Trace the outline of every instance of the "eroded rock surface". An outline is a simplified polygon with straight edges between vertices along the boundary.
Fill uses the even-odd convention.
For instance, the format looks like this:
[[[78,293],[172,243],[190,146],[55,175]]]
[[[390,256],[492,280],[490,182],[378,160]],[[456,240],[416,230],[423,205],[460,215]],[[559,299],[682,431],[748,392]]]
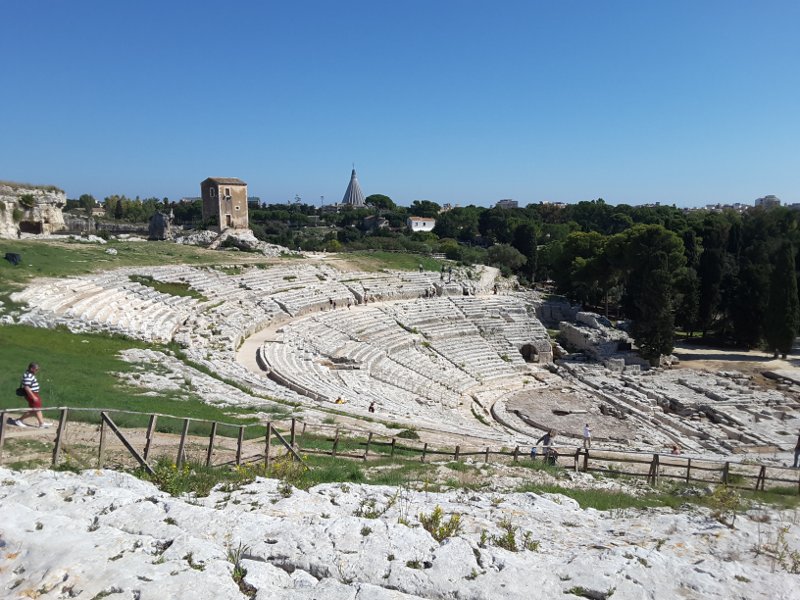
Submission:
[[[260,479],[235,491],[218,489],[205,498],[176,499],[131,476],[111,471],[87,471],[80,475],[47,471],[16,472],[0,469],[0,500],[4,517],[0,526],[0,589],[4,598],[93,598],[119,594],[118,598],[194,598],[240,599],[248,589],[256,599],[460,599],[469,600],[591,597],[620,599],[673,598],[762,598],[771,600],[797,598],[798,577],[769,554],[771,548],[797,552],[798,524],[790,515],[764,509],[739,516],[733,529],[720,523],[705,509],[687,509],[688,513],[662,509],[603,512],[581,509],[574,500],[558,495],[525,493],[495,494],[460,491],[429,493],[400,488],[328,483],[303,492],[274,480]],[[420,515],[429,516],[441,506],[444,524],[460,513],[461,531],[438,542],[420,523]]]

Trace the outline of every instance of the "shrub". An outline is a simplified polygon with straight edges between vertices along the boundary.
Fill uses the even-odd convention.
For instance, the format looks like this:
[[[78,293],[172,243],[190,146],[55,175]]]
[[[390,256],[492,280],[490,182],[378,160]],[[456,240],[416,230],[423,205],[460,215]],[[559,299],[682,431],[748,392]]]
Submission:
[[[30,209],[34,207],[35,203],[35,197],[31,194],[24,194],[19,197],[18,202],[22,207],[26,209]]]
[[[428,531],[437,541],[441,542],[445,539],[455,535],[461,530],[461,523],[460,519],[461,515],[457,513],[450,516],[447,522],[443,522],[443,511],[441,507],[437,505],[429,516],[421,513],[417,516],[424,529]]]

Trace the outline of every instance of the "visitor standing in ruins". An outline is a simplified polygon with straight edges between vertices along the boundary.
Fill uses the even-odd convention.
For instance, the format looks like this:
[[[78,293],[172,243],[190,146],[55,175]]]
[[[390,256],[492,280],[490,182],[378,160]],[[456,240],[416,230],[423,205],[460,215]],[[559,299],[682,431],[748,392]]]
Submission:
[[[584,449],[589,449],[591,445],[591,433],[590,424],[586,423],[583,430],[583,443]]]
[[[26,412],[18,419],[11,420],[11,423],[20,427],[30,427],[23,421],[28,417],[35,416],[38,423],[38,427],[42,428],[49,427],[49,424],[44,422],[41,411],[42,403],[40,395],[40,387],[36,375],[39,370],[39,364],[35,362],[31,362],[22,377],[19,390],[21,390],[28,403],[30,409]]]
[[[555,436],[555,432],[553,430],[549,430],[535,442],[535,446],[538,446],[541,442],[543,445],[543,452],[545,456],[549,454],[551,450],[552,443]]]

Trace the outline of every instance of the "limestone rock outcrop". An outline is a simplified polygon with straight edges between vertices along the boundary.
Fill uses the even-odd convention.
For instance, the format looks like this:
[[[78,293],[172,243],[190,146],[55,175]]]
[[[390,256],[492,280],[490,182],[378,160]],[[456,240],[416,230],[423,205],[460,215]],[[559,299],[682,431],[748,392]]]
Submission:
[[[559,336],[560,340],[568,349],[585,353],[597,360],[605,360],[625,350],[629,350],[632,340],[626,332],[615,328],[607,319],[594,313],[584,312],[578,312],[575,318],[575,322],[562,321],[559,325],[560,332]]]
[[[40,187],[10,182],[0,182],[0,238],[16,238],[21,234],[50,234],[64,229],[65,225],[62,209],[66,203],[66,196],[63,191],[51,186],[44,186]]]
[[[797,552],[798,526],[788,511],[756,509],[736,519],[736,528],[724,526],[707,508],[679,512],[668,509],[602,511],[580,508],[575,500],[555,494],[514,493],[500,495],[462,490],[442,493],[353,484],[323,484],[302,492],[276,480],[259,479],[239,489],[218,488],[206,497],[174,498],[129,475],[108,471],[86,471],[81,474],[47,471],[15,472],[0,468],[0,496],[4,517],[0,530],[0,588],[5,598],[130,598],[298,600],[410,600],[414,599],[463,600],[554,598],[617,598],[797,599],[797,578],[788,559],[778,564],[769,549],[783,539],[786,553]],[[430,526],[438,510],[442,527]],[[446,531],[456,514],[459,525]]]

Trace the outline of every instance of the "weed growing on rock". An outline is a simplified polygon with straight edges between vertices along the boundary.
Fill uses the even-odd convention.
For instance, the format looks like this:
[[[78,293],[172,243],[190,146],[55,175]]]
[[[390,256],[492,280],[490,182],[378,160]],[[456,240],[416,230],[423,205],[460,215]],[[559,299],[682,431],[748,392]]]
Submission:
[[[291,484],[286,481],[282,481],[278,486],[278,491],[280,495],[284,498],[288,498],[292,496],[293,492],[293,488]]]
[[[247,571],[242,564],[242,559],[250,552],[250,547],[244,544],[240,541],[237,547],[230,546],[227,551],[227,559],[233,566],[232,578],[239,588],[241,592],[250,598],[254,598],[257,591],[253,586],[247,584],[243,578],[247,575]]]
[[[592,600],[606,600],[612,596],[616,588],[613,588],[605,592],[588,589],[578,586],[577,586],[563,592],[566,594],[570,594]]]
[[[361,534],[364,538],[365,537],[369,536],[372,532],[373,531],[370,527],[366,526],[363,526],[361,530]]]
[[[735,489],[722,485],[717,487],[709,498],[709,502],[712,509],[712,517],[729,528],[733,528],[737,514],[743,507],[742,499],[739,493]]]
[[[186,560],[190,567],[195,570],[201,571],[205,571],[205,564],[195,562],[193,557],[193,553],[189,551],[183,558],[183,560]]]
[[[492,536],[491,540],[494,545],[513,552],[517,552],[518,550],[516,542],[516,528],[508,518],[503,518],[498,524],[502,532],[500,535]]]
[[[418,518],[424,529],[428,531],[437,541],[441,542],[445,539],[455,535],[461,530],[461,515],[457,513],[450,516],[448,521],[444,523],[443,516],[443,511],[441,507],[437,505],[429,516],[420,512]]]
[[[374,498],[362,499],[354,514],[354,516],[371,519],[375,519],[382,516],[391,508],[395,505],[399,496],[399,490],[397,490],[393,496],[389,498],[384,506],[380,506]]]

